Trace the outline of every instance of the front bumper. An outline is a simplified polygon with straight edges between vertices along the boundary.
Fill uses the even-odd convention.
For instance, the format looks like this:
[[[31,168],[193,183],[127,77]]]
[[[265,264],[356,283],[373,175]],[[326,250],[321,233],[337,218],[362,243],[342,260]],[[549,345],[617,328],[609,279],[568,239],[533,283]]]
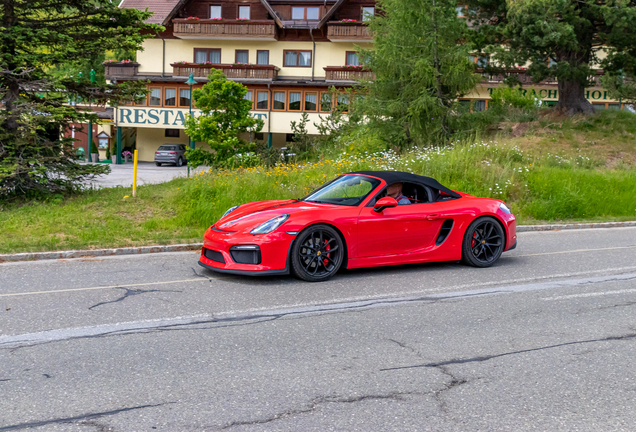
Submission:
[[[289,274],[289,253],[295,236],[282,231],[276,231],[262,235],[254,235],[247,233],[224,232],[208,229],[204,236],[204,243],[199,261],[200,266],[222,273],[252,275],[272,275]],[[249,264],[237,262],[236,246],[249,246],[247,245],[257,246],[260,254],[259,264]],[[205,256],[206,249],[213,251],[221,255],[207,253],[212,259]]]

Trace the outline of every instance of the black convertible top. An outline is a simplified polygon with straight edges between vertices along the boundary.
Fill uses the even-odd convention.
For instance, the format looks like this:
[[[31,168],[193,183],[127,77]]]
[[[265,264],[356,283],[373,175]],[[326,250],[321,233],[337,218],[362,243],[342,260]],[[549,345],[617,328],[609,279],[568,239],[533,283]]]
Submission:
[[[447,188],[431,177],[422,176],[406,172],[394,171],[355,171],[348,174],[358,174],[367,175],[379,178],[386,181],[387,185],[399,182],[405,182],[422,184],[446,193],[450,196],[456,198],[460,198],[461,195]]]

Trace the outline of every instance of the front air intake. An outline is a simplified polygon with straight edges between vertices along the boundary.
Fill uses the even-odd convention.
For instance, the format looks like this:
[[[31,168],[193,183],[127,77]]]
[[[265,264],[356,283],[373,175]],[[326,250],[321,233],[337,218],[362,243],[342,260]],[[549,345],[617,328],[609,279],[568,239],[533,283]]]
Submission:
[[[230,254],[232,259],[235,263],[244,264],[248,264],[257,265],[261,263],[261,253],[260,248],[256,245],[238,245],[230,247]]]
[[[205,248],[204,249],[204,256],[208,259],[217,262],[221,263],[225,263],[225,260],[221,252]]]
[[[449,234],[453,226],[454,222],[452,219],[449,219],[444,221],[441,228],[436,241],[435,244],[438,246],[442,244],[445,241]]]

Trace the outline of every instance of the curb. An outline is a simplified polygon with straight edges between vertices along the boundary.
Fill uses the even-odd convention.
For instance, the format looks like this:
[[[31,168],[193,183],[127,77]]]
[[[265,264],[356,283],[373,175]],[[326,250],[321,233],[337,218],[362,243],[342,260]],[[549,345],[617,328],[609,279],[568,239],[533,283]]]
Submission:
[[[548,231],[561,230],[586,229],[605,228],[628,227],[636,227],[636,221],[626,221],[624,222],[615,222],[593,223],[565,224],[535,225],[525,225],[517,226],[516,232]]]
[[[66,259],[93,257],[115,256],[145,254],[155,253],[192,251],[200,249],[204,243],[187,244],[117,248],[88,250],[75,250],[27,253],[5,254],[0,254],[0,263],[43,260]],[[517,226],[516,233],[523,232],[567,230],[584,229],[627,227],[636,227],[636,221],[592,223],[568,224],[532,225],[523,225]]]
[[[9,254],[0,254],[0,263],[24,261],[61,259],[68,259],[90,257],[117,256],[126,255],[143,254],[169,252],[175,252],[192,251],[200,249],[204,243],[195,243],[191,244],[186,244],[155,246],[131,247],[106,249],[84,250],[54,251],[48,252],[23,253]]]

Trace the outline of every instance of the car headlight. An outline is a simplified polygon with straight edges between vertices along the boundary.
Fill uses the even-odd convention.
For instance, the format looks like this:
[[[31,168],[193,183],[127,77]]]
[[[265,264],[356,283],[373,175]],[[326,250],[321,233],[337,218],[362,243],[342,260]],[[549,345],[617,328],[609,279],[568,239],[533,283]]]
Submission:
[[[261,224],[249,232],[254,235],[259,234],[264,234],[269,233],[273,231],[285,222],[288,218],[290,214],[285,214],[273,218]]]
[[[234,210],[239,207],[238,205],[236,206],[234,206],[230,208],[223,214],[222,218],[226,216]]]
[[[504,212],[508,214],[511,214],[511,210],[503,203],[500,203],[499,208]]]

